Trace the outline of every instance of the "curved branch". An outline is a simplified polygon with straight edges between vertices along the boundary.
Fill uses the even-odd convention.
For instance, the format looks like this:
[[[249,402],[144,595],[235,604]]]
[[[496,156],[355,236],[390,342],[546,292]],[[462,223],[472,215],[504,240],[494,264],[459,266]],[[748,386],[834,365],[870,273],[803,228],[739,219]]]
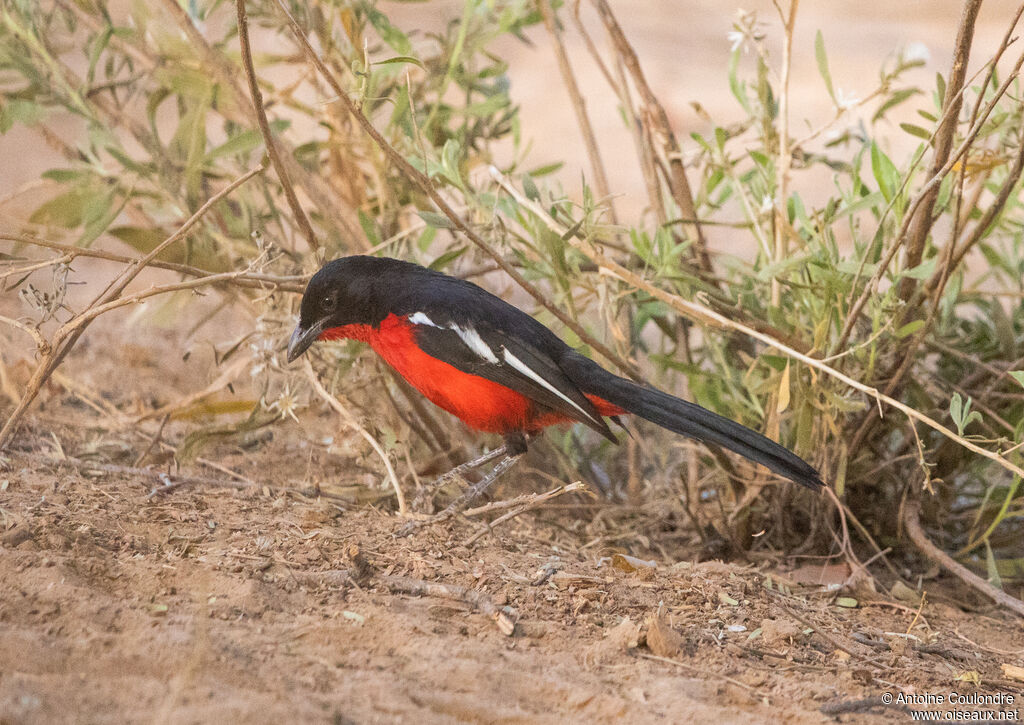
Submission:
[[[903,519],[908,535],[917,548],[929,559],[944,568],[970,586],[999,604],[1024,618],[1024,602],[995,587],[968,569],[934,544],[927,536],[920,523],[920,502],[915,498],[908,501],[905,507]]]

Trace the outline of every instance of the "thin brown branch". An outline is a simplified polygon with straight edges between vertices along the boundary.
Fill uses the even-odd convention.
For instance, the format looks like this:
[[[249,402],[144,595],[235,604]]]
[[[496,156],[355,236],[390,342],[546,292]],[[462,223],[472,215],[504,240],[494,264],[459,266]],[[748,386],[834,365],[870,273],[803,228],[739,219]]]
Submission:
[[[18,320],[4,316],[0,316],[0,322],[14,327],[24,332],[33,338],[39,353],[45,355],[49,353],[50,344],[42,335],[37,328],[33,327]]]
[[[553,47],[565,87],[571,100],[590,163],[598,198],[608,205],[610,222],[617,225],[617,219],[602,158],[586,108],[586,102],[580,90],[567,53],[558,24],[549,0],[536,0],[543,17],[545,26],[552,39]]]
[[[903,521],[908,535],[917,548],[929,559],[944,568],[965,583],[1000,605],[1024,618],[1024,602],[997,588],[956,561],[948,554],[935,545],[928,537],[922,527],[920,520],[920,502],[914,497],[907,501],[904,510]]]
[[[636,368],[594,337],[526,279],[486,241],[452,208],[438,191],[430,178],[418,170],[384,138],[349,95],[309,42],[304,31],[281,0],[275,1],[288,22],[303,51],[335,93],[338,100],[397,168],[420,188],[449,220],[453,226],[493,259],[509,277],[578,336],[585,343],[622,370],[634,377],[639,377]]]
[[[947,80],[945,96],[943,102],[943,117],[935,134],[933,159],[929,175],[935,177],[947,163],[952,149],[963,100],[962,90],[964,86],[977,17],[983,0],[966,0],[958,29],[951,69]],[[913,219],[906,248],[905,267],[909,269],[916,267],[921,263],[927,240],[933,224],[932,212],[938,195],[938,185],[926,193]],[[917,280],[907,277],[902,280],[899,291],[899,298],[907,302],[918,284]]]
[[[683,217],[691,219],[698,218],[692,192],[683,162],[681,150],[664,108],[648,84],[635,51],[626,37],[606,0],[592,0],[617,52],[623,61],[641,97],[645,114],[663,146],[670,171],[669,178],[671,191]],[[705,273],[713,272],[706,239],[698,222],[690,225],[694,236],[693,251],[699,267]]]
[[[247,77],[253,106],[260,130],[263,136],[267,153],[278,176],[288,204],[297,223],[311,250],[317,250],[320,246],[319,241],[295,193],[290,176],[282,161],[278,146],[274,139],[265,110],[262,95],[254,69],[248,29],[248,22],[245,6],[245,0],[235,0],[242,62]]]

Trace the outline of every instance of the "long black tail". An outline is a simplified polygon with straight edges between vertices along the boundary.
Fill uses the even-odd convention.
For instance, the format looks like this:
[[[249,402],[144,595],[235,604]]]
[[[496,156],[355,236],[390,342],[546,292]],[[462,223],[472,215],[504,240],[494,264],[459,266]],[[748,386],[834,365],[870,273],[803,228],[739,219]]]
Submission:
[[[561,368],[584,393],[596,395],[629,412],[674,432],[709,443],[717,444],[766,467],[776,473],[813,490],[819,490],[823,485],[818,471],[785,447],[744,426],[694,404],[650,387],[642,386],[608,372],[587,358],[574,352],[563,358]]]

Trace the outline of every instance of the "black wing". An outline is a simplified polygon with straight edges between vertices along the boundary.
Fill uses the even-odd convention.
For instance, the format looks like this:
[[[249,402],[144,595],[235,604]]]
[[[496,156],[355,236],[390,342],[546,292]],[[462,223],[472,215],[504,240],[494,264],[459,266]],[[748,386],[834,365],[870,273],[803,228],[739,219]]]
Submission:
[[[422,312],[408,317],[414,328],[416,342],[424,352],[451,365],[462,372],[479,376],[505,386],[529,398],[534,402],[586,425],[613,441],[618,442],[599,412],[549,355],[527,342],[487,326],[435,322]]]

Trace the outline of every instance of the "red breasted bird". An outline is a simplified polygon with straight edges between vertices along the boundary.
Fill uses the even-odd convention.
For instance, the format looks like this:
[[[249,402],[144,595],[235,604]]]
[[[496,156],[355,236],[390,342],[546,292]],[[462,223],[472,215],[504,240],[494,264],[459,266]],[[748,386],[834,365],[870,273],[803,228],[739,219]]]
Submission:
[[[329,262],[312,277],[302,298],[299,322],[288,344],[288,361],[293,361],[318,340],[354,339],[368,343],[379,355],[424,396],[474,429],[504,435],[505,447],[468,465],[478,465],[504,452],[508,457],[468,495],[477,495],[525,451],[528,437],[553,424],[581,422],[610,440],[617,441],[604,418],[633,414],[677,433],[728,449],[815,491],[823,486],[818,471],[788,449],[744,426],[687,401],[612,374],[571,348],[536,319],[472,283],[401,260],[351,255]],[[469,496],[464,496],[446,510],[449,515]]]

